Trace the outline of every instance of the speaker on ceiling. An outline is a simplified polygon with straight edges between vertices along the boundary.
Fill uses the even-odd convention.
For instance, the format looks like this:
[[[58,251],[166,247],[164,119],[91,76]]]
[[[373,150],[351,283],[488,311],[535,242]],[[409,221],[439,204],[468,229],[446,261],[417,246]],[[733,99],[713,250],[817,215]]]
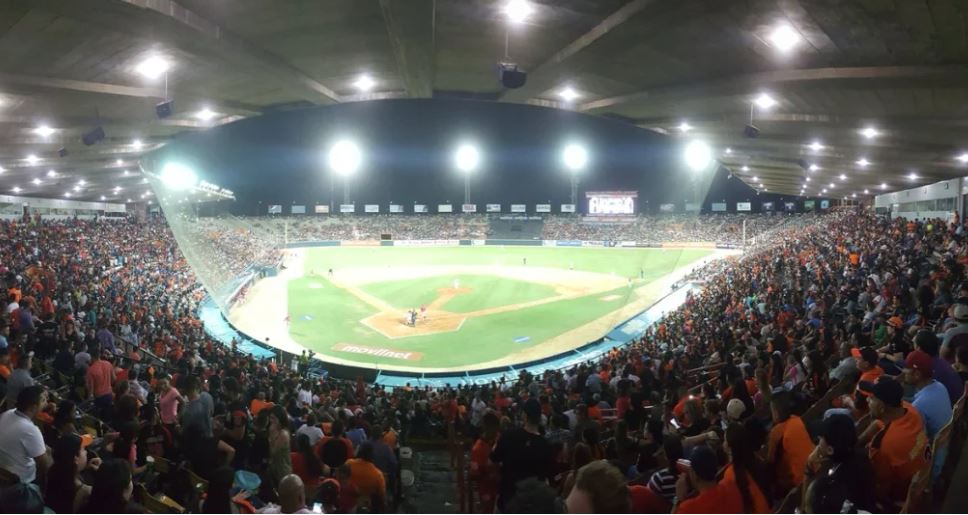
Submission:
[[[743,132],[744,136],[748,138],[757,138],[760,134],[760,130],[756,127],[751,124],[745,126]]]
[[[66,157],[68,154],[68,152],[66,148],[64,146],[57,151],[59,157]]]
[[[525,85],[527,78],[527,73],[521,70],[519,70],[516,64],[508,63],[500,63],[499,68],[500,82],[505,88],[514,89],[520,88]]]
[[[105,139],[105,133],[102,127],[98,126],[93,129],[82,135],[82,142],[87,146],[91,146]]]
[[[156,105],[155,110],[158,118],[163,119],[168,117],[172,115],[173,111],[173,101],[170,100],[163,102]]]

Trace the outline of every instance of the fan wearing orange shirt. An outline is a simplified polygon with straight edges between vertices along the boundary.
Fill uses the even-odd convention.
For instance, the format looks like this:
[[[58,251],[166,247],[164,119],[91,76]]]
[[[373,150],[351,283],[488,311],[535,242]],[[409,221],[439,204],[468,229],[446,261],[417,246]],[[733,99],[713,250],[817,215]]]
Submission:
[[[485,513],[493,513],[499,486],[498,466],[490,460],[490,455],[497,440],[500,421],[493,412],[486,412],[482,419],[482,433],[473,446],[471,451],[470,470],[470,479],[476,482],[480,500]]]
[[[803,481],[806,462],[814,446],[803,422],[798,416],[791,414],[792,404],[792,393],[785,391],[773,394],[771,401],[771,409],[774,426],[769,434],[767,452],[767,462],[770,466],[776,482],[775,494],[780,497],[785,497],[790,490],[800,485]]]
[[[903,401],[903,386],[889,376],[883,376],[875,383],[860,383],[859,388],[869,394],[870,413],[874,421],[860,438],[860,442],[867,442],[867,448],[874,470],[877,501],[887,510],[896,512],[905,501],[910,483],[915,473],[927,465],[928,441],[921,416],[913,406]]]
[[[373,462],[374,450],[372,444],[368,441],[361,444],[357,453],[357,458],[351,459],[346,462],[351,471],[350,482],[357,490],[357,506],[368,504],[372,507],[371,512],[381,512],[385,503],[386,495],[386,482],[382,472]]]

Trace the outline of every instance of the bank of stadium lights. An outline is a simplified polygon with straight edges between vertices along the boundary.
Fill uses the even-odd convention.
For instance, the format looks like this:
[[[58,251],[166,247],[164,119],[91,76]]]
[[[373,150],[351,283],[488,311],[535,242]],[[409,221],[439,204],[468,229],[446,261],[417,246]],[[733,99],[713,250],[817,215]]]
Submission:
[[[810,164],[808,168],[810,170],[808,171],[814,172],[818,171],[820,168],[820,166],[814,163],[815,164]]]
[[[10,190],[14,193],[19,193],[22,191],[20,187],[16,186],[15,186]]]
[[[811,151],[816,152],[818,152],[824,149],[824,147],[822,143],[818,140],[813,140],[808,147]]]
[[[773,107],[778,103],[773,97],[766,93],[760,93],[752,102],[759,108],[763,110],[767,110]]]
[[[509,20],[515,23],[520,23],[525,21],[532,13],[533,9],[530,3],[526,0],[509,0],[504,7],[504,13],[508,16]]]
[[[39,158],[36,155],[32,154],[28,154],[25,159],[26,161],[29,165],[33,165],[39,162]]]
[[[864,168],[865,168],[870,165],[870,163],[866,158],[862,158],[858,160],[857,159],[856,163],[859,167]]]
[[[186,190],[192,188],[197,184],[198,180],[197,176],[194,171],[186,166],[176,163],[166,163],[162,169],[160,176],[163,183],[169,188],[176,190]]]
[[[965,152],[955,157],[956,160],[963,164],[968,164],[968,152]]]
[[[353,83],[354,87],[361,92],[366,93],[370,91],[375,87],[376,83],[370,76],[366,74],[361,74]]]
[[[219,114],[206,107],[204,107],[198,111],[194,114],[195,118],[196,118],[204,122],[210,121]]]
[[[135,150],[139,150],[143,147],[143,143],[142,140],[138,139],[134,139],[131,144],[131,145]]]
[[[356,173],[362,161],[362,152],[357,144],[349,140],[344,139],[336,142],[330,149],[328,155],[328,163],[331,169],[339,175],[346,177],[350,176]]]
[[[45,125],[41,125],[32,130],[34,133],[42,137],[46,138],[52,135],[57,130]]]
[[[860,133],[865,139],[871,140],[875,138],[881,134],[875,127],[869,126],[861,130]]]
[[[165,59],[160,56],[154,55],[146,58],[135,67],[135,71],[146,78],[154,80],[165,74],[170,68],[170,63]]]
[[[681,122],[677,128],[680,132],[684,133],[688,133],[693,128],[688,122],[685,121]]]
[[[708,168],[713,161],[712,150],[705,142],[696,140],[687,144],[684,153],[685,162],[689,169],[695,172],[699,172]]]
[[[786,53],[793,49],[801,41],[801,36],[789,25],[783,24],[774,28],[767,37],[768,43],[782,53]]]

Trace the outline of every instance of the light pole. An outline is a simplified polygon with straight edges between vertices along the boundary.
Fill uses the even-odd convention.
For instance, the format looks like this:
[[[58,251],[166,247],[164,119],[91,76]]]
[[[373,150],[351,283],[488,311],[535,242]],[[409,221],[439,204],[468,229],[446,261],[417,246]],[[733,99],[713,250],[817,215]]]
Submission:
[[[477,168],[480,162],[480,154],[477,148],[470,144],[461,144],[454,153],[454,161],[457,169],[463,173],[464,177],[464,204],[471,204],[470,187],[470,179],[471,175]]]
[[[362,160],[362,154],[359,148],[354,142],[347,140],[339,140],[330,149],[328,157],[329,165],[333,173],[342,176],[343,180],[343,204],[350,204],[350,179],[358,170]]]
[[[586,167],[588,160],[588,155],[587,151],[583,146],[573,143],[567,145],[562,152],[562,159],[565,166],[570,173],[570,184],[571,188],[570,197],[570,201],[573,206],[577,204],[577,192],[579,181],[579,173]]]

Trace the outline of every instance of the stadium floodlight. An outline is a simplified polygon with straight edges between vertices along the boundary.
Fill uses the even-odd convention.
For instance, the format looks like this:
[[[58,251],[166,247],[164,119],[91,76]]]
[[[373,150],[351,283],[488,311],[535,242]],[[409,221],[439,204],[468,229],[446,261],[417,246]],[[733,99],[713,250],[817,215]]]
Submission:
[[[33,184],[36,185],[40,185],[41,183],[41,179],[37,178],[34,178],[32,181]]]
[[[198,119],[202,121],[209,121],[216,117],[217,113],[206,107],[205,107],[200,110],[193,115]]]
[[[480,162],[480,151],[473,145],[464,143],[458,146],[454,154],[454,161],[456,166],[459,171],[469,174],[477,168]]]
[[[847,178],[848,177],[844,174],[841,174],[839,177],[841,181],[845,181]]]
[[[725,150],[725,154],[729,155],[732,154],[732,149],[729,147],[728,146]]]
[[[918,179],[919,178],[917,174],[914,172],[910,172],[908,175],[908,179],[912,181],[914,181]]]
[[[337,174],[344,177],[350,176],[356,173],[362,161],[362,155],[359,146],[352,141],[343,139],[336,142],[330,149],[328,156],[329,167]]]
[[[149,79],[156,79],[168,71],[170,67],[170,65],[167,60],[159,56],[150,56],[137,65],[135,69],[136,72]]]
[[[509,0],[504,8],[504,12],[512,22],[519,23],[525,21],[530,16],[533,11],[533,8],[527,0]]]
[[[688,122],[684,121],[683,122],[682,121],[678,127],[677,127],[680,132],[685,133],[689,132],[693,128]]]
[[[55,170],[51,169],[47,171],[47,177],[53,178],[57,177],[57,173]]]
[[[33,154],[28,154],[26,158],[27,160],[27,164],[32,165],[38,164],[37,163],[37,161],[41,161]]]
[[[368,92],[373,89],[376,84],[374,80],[368,75],[364,74],[359,77],[353,84],[358,90],[364,93]]]
[[[684,153],[685,162],[691,171],[698,172],[707,169],[713,161],[711,148],[703,141],[696,140],[689,143],[686,147]]]
[[[968,164],[968,152],[959,155],[954,158],[963,164]]]
[[[567,86],[561,90],[558,95],[564,102],[569,103],[575,100],[580,97],[580,94],[576,92],[573,88]]]
[[[815,172],[819,170],[821,168],[816,164],[811,164],[809,165],[809,169],[811,172]]]
[[[869,193],[869,191],[870,190],[866,189],[862,192],[866,195],[870,194]]]
[[[798,44],[800,40],[800,36],[791,26],[783,24],[777,27],[769,34],[767,39],[774,48],[784,53],[789,51]]]
[[[197,184],[198,180],[197,176],[194,171],[186,166],[176,163],[166,163],[162,169],[161,174],[161,180],[167,187],[176,190],[186,190],[193,187]]]
[[[565,166],[570,172],[577,172],[581,170],[587,165],[588,159],[588,154],[586,149],[581,145],[573,143],[565,146],[565,147],[562,153],[562,159]]]
[[[741,168],[741,169],[743,172],[747,172],[749,171],[749,167],[747,165],[743,165]]]
[[[142,140],[138,139],[134,139],[131,144],[132,146],[135,150],[139,150],[143,147],[143,143]]]
[[[857,160],[856,163],[859,167],[864,168],[868,166],[869,166],[870,162],[865,158],[860,158],[862,159]]]
[[[778,103],[773,97],[766,93],[761,93],[753,101],[756,105],[758,107],[763,110],[766,110],[774,106]]]
[[[822,143],[818,140],[814,140],[808,147],[811,151],[815,152],[819,152],[819,151],[824,149],[824,147]]]
[[[876,128],[869,126],[860,131],[861,135],[862,135],[867,139],[872,139],[880,135],[879,131]]]
[[[51,136],[56,130],[46,125],[42,125],[35,128],[34,133],[40,136],[45,138]]]
[[[18,186],[14,186],[11,191],[14,193],[20,193],[22,190]]]

